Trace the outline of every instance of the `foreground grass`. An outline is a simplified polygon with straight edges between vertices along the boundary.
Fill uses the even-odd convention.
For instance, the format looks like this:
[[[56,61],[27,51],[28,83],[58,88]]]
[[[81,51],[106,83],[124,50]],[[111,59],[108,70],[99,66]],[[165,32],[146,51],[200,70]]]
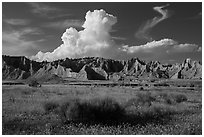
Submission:
[[[115,87],[111,88],[91,87],[74,87],[55,85],[39,88],[31,88],[24,86],[11,86],[13,87],[4,86],[3,89],[2,130],[3,134],[82,134],[159,134],[202,134],[202,116],[201,93],[196,90],[187,93],[185,90],[166,89],[161,91],[160,89],[144,89],[144,91],[139,91],[139,89],[135,89]],[[109,113],[114,113],[111,117],[107,119]],[[89,115],[93,112],[100,112],[91,116]],[[119,114],[117,118],[113,116]],[[115,121],[108,122],[113,119]],[[168,90],[168,93],[163,91]],[[70,101],[74,99],[75,101]]]
[[[3,128],[3,134],[59,134],[57,135],[64,134],[71,134],[75,135],[86,134],[116,134],[114,135],[121,134],[127,134],[125,135],[132,134],[170,134],[168,135],[173,134],[173,135],[178,134],[201,134],[202,132],[202,128],[201,113],[197,113],[190,116],[188,115],[183,116],[182,114],[176,115],[173,117],[171,122],[165,124],[151,123],[147,123],[145,126],[140,124],[132,125],[128,123],[124,123],[119,125],[112,125],[96,124],[92,124],[76,123],[72,122],[64,124],[62,124],[60,119],[59,119],[55,116],[47,116],[42,114],[39,118],[39,116],[25,115],[18,118],[14,118],[13,120],[7,121],[4,123]],[[34,121],[31,119],[33,117]]]

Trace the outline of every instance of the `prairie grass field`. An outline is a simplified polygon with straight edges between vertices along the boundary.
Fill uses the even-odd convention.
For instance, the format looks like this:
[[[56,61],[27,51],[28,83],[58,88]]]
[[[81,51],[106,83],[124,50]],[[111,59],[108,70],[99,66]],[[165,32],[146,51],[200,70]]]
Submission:
[[[23,135],[28,134],[49,135],[67,135],[65,134],[74,135],[145,135],[149,134],[158,135],[164,134],[171,135],[202,135],[202,81],[195,81],[191,80],[179,81],[170,80],[158,85],[150,82],[133,85],[109,84],[100,85],[101,81],[96,81],[95,84],[80,84],[76,82],[72,83],[48,84],[42,84],[42,87],[29,87],[28,85],[14,84],[10,85],[6,84],[2,84],[2,134],[7,135]],[[94,83],[89,81],[83,83]]]

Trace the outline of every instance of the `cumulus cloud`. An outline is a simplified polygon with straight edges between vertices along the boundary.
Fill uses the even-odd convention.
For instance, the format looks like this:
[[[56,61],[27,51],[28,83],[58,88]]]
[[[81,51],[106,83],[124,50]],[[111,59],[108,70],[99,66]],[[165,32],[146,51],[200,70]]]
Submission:
[[[143,45],[136,46],[122,45],[118,45],[113,41],[117,39],[125,40],[121,37],[114,37],[109,34],[112,30],[112,26],[118,21],[116,17],[107,13],[103,9],[99,10],[94,10],[93,12],[89,11],[86,13],[85,20],[84,24],[82,26],[84,29],[80,31],[72,27],[68,28],[63,34],[61,38],[63,43],[53,51],[44,53],[40,51],[34,56],[30,58],[37,61],[45,61],[43,60],[51,61],[59,59],[70,58],[76,58],[88,56],[93,56],[109,58],[120,59],[128,58],[138,56],[136,57],[149,58],[158,58],[162,59],[168,56],[173,56],[175,55],[186,54],[187,57],[187,53],[194,54],[195,52],[200,54],[202,50],[201,47],[195,44],[184,43],[180,43],[172,39],[163,39],[156,41],[149,42]]]
[[[52,52],[50,52],[44,53],[40,51],[35,55],[30,58],[35,60],[40,61],[44,60],[51,61],[68,57],[73,58],[88,56],[103,56],[107,53],[107,49],[109,50],[111,49],[111,45],[113,45],[113,42],[109,33],[111,31],[112,25],[113,25],[117,22],[117,18],[107,13],[103,10],[99,10],[94,10],[93,12],[89,11],[86,13],[85,20],[84,24],[82,26],[84,29],[78,32],[75,28],[71,27],[65,30],[67,31],[63,33],[62,38],[63,43]]]
[[[168,4],[167,4],[163,6],[157,6],[152,8],[163,16],[159,17],[154,17],[153,19],[149,20],[142,26],[141,26],[135,34],[135,38],[136,37],[140,39],[144,39],[150,41],[154,40],[152,39],[153,38],[149,36],[149,33],[154,26],[155,26],[160,22],[168,18],[170,15],[167,9],[162,9],[168,6],[170,5]]]
[[[195,44],[191,44],[187,43],[183,44],[178,43],[178,42],[171,39],[161,39],[163,40],[149,42],[143,45],[137,46],[131,46],[125,45],[120,49],[123,51],[129,53],[156,53],[160,54],[162,53],[166,54],[182,52],[200,52],[202,48]]]

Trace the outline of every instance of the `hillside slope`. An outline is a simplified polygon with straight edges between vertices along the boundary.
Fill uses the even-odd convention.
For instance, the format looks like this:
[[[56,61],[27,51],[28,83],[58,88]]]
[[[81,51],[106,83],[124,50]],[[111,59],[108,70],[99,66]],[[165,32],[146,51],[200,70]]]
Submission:
[[[189,58],[184,60],[181,64],[162,64],[157,61],[151,61],[147,63],[137,58],[133,58],[129,60],[123,61],[125,60],[117,60],[107,59],[96,57],[92,57],[73,59],[68,58],[51,62],[38,62],[30,60],[22,56],[18,57],[8,56],[3,55],[2,60],[2,79],[5,80],[29,79],[33,78],[38,79],[42,81],[48,81],[51,79],[60,79],[73,78],[83,80],[107,80],[138,79],[142,78],[143,79],[153,79],[157,78],[164,79],[202,79],[202,67],[201,63],[197,61],[193,61]]]

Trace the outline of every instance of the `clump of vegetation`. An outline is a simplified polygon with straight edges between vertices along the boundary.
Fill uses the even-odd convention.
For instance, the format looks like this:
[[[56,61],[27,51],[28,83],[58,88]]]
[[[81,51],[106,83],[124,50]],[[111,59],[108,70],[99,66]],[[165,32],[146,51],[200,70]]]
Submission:
[[[144,88],[142,87],[140,87],[139,90],[144,90]]]
[[[61,106],[61,114],[62,120],[69,121],[80,121],[99,122],[113,122],[120,121],[120,119],[124,116],[125,112],[123,107],[119,105],[116,101],[110,98],[94,98],[96,99],[87,100],[83,100],[75,99],[67,102]]]
[[[194,84],[190,84],[190,87],[195,87]]]
[[[182,101],[187,101],[187,97],[185,95],[181,94],[172,94],[162,93],[152,94],[149,92],[144,93],[140,92],[138,93],[137,93],[135,97],[129,100],[125,105],[127,110],[133,114],[134,114],[134,117],[138,117],[144,119],[152,119],[161,117],[169,115],[176,113],[176,110],[174,104],[184,102]]]
[[[41,87],[41,84],[35,79],[34,79],[30,81],[29,84],[30,87]]]
[[[178,94],[174,93],[174,94],[161,93],[159,94],[158,95],[157,100],[160,102],[165,102],[165,103],[170,105],[171,104],[180,103],[186,101],[187,101],[187,99],[186,95],[182,94]]]
[[[169,104],[169,105],[174,104],[174,100],[169,94],[165,93],[159,93],[157,96],[157,101],[162,103]]]
[[[148,106],[142,106],[132,109],[131,108],[127,109],[127,113],[128,111],[130,115],[129,117],[133,117],[135,118],[130,120],[139,120],[137,119],[143,120],[140,122],[145,122],[149,121],[158,120],[159,123],[159,120],[165,117],[167,118],[172,114],[176,113],[176,111],[175,107],[170,106],[170,105],[158,103],[153,103],[152,105]]]
[[[186,101],[187,101],[187,99],[186,95],[182,94],[172,94],[173,97],[176,102],[176,103],[180,103]]]
[[[137,106],[135,107],[142,106],[150,106],[153,101],[155,101],[155,99],[152,95],[151,97],[151,93],[147,92],[144,93],[140,92],[138,93],[137,93],[135,97],[127,101],[126,106],[125,104],[126,107],[133,106]]]
[[[151,79],[150,82],[155,82],[156,80],[155,79]]]
[[[169,95],[165,93],[156,94],[152,94],[149,92],[145,92],[147,93],[137,93],[136,96],[128,101],[125,106],[126,114],[126,119],[129,119],[129,121],[137,124],[141,124],[150,121],[148,122],[154,121],[161,122],[164,120],[169,120],[170,116],[178,113],[178,110],[177,110],[175,105],[172,105],[174,101],[173,102],[173,98]]]
[[[143,105],[146,104],[147,104],[149,107],[154,100],[155,102],[155,96],[154,98],[150,92],[148,92],[144,93],[140,92],[139,93],[138,92],[136,96],[137,100],[138,103]]]
[[[60,105],[56,102],[52,102],[54,101],[50,102],[46,102],[44,105],[45,112],[47,113],[55,111],[59,106]]]
[[[144,85],[147,87],[150,85],[146,84]]]

